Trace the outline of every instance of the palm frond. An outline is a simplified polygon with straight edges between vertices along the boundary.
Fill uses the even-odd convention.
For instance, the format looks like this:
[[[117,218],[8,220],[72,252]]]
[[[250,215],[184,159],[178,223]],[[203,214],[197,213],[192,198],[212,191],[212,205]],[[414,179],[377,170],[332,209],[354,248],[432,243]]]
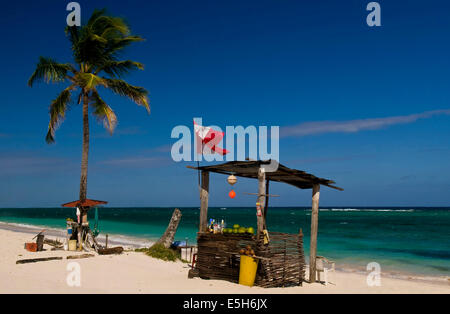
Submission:
[[[142,87],[135,86],[131,85],[124,81],[119,79],[113,79],[103,78],[106,84],[106,87],[113,91],[115,93],[119,95],[127,97],[133,101],[137,104],[143,106],[147,109],[148,113],[150,113],[150,108],[148,99],[147,94],[148,96],[148,91]]]
[[[123,18],[118,17],[114,17],[107,15],[106,9],[97,10],[94,11],[86,25],[90,30],[98,35],[106,38],[108,35],[116,34],[120,34],[123,36],[128,35],[130,32],[129,26]]]
[[[96,86],[101,85],[106,87],[107,85],[104,79],[103,78],[91,73],[82,72],[78,72],[73,78],[74,82],[80,87],[83,89],[90,90],[94,89]]]
[[[35,70],[31,76],[28,81],[28,84],[31,88],[34,83],[39,80],[43,80],[47,83],[52,82],[60,82],[65,80],[69,71],[74,71],[74,68],[70,64],[66,64],[58,63],[52,59],[41,56]]]
[[[119,38],[115,38],[109,39],[108,43],[108,47],[106,47],[105,52],[106,56],[107,55],[115,56],[116,53],[122,50],[131,44],[136,42],[140,42],[146,40],[140,36],[134,35],[129,35],[131,36],[127,36]]]
[[[105,62],[105,60],[108,60],[108,56],[104,54],[104,52],[107,46],[107,42],[102,38],[96,34],[90,31],[90,29],[86,27],[81,27],[78,41],[72,46],[75,61],[79,64],[88,64],[92,65]]]
[[[96,90],[93,90],[90,97],[91,102],[90,103],[94,109],[93,113],[103,124],[106,129],[112,134],[116,126],[117,122],[117,118],[113,110],[105,103]]]
[[[72,48],[76,45],[79,40],[80,32],[80,27],[76,26],[66,26],[65,31],[66,35],[69,39],[72,45]]]
[[[65,89],[54,99],[50,105],[49,109],[50,119],[48,127],[48,131],[46,137],[46,143],[54,143],[55,132],[58,127],[65,116],[66,111],[71,98],[71,92],[74,88],[73,84]]]
[[[124,36],[129,35],[130,29],[128,25],[123,18],[117,17],[106,16],[102,16],[96,20],[93,26],[92,25],[93,30],[103,37],[107,38],[111,38],[113,36]]]
[[[123,61],[109,61],[102,65],[97,68],[96,73],[103,71],[111,76],[115,76],[120,77],[129,73],[130,71],[135,70],[143,70],[145,66],[141,63],[129,60],[125,60]]]
[[[90,18],[89,19],[87,23],[88,26],[92,25],[95,21],[97,19],[101,16],[105,15],[107,11],[106,8],[102,8],[104,9],[94,9],[93,13],[92,13]]]
[[[90,35],[90,41],[94,43],[97,42],[100,44],[106,45],[108,41],[107,40],[107,39],[94,33],[93,33],[91,34]]]
[[[96,30],[87,27],[83,27],[80,31],[80,36],[78,41],[72,48],[76,62],[79,63],[86,63],[92,65],[96,65],[103,64],[110,61],[117,61],[118,56],[118,52],[134,42],[140,41],[144,40],[138,36],[124,36],[122,33],[123,30],[118,30],[113,27],[109,28],[107,34],[104,29]]]

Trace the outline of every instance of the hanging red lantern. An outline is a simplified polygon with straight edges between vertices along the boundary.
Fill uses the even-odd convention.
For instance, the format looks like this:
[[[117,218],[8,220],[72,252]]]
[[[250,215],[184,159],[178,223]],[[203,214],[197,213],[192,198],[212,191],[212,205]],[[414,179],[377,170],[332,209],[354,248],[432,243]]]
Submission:
[[[234,190],[232,190],[229,192],[229,196],[231,199],[235,198],[236,194]]]

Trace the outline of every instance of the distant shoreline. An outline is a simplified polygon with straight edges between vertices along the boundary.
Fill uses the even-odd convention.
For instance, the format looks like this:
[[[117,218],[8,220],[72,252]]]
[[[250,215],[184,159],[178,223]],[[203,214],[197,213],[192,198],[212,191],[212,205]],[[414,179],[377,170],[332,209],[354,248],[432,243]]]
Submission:
[[[0,229],[14,232],[23,233],[34,235],[45,229],[45,235],[54,238],[65,239],[66,233],[65,229],[61,229],[44,226],[15,223],[0,222]],[[133,249],[145,247],[148,247],[154,243],[153,241],[135,237],[112,234],[108,238],[108,243],[115,246],[123,246],[129,249]],[[99,243],[104,244],[105,242],[105,235],[99,235],[98,239]]]
[[[355,205],[349,206],[343,206],[331,205],[329,206],[320,206],[320,209],[363,209],[361,210],[370,209],[378,210],[387,209],[391,210],[412,209],[427,209],[450,210],[450,205],[444,206],[416,206],[412,205],[396,206],[359,206]],[[147,208],[149,209],[154,208],[173,209],[177,208],[184,209],[188,208],[193,209],[199,208],[197,204],[193,206],[101,206],[98,208],[111,209],[143,209]],[[38,206],[40,207],[32,206],[17,206],[13,207],[0,207],[0,210],[7,209],[62,209],[58,206]],[[296,205],[289,206],[288,204],[283,206],[276,206],[276,208],[311,209],[311,205],[306,205],[302,206]],[[218,209],[225,208],[255,208],[252,206],[241,206],[237,205],[235,206],[209,206],[210,209],[214,208]]]

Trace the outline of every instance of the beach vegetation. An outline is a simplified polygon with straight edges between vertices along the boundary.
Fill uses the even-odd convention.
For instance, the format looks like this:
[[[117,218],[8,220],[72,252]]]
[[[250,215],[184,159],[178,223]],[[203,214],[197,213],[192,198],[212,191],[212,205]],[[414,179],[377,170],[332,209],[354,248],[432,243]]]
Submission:
[[[136,249],[136,252],[142,252],[149,256],[166,261],[170,261],[174,262],[178,260],[181,260],[181,255],[179,254],[181,253],[176,250],[170,248],[166,248],[163,244],[155,244],[148,248],[144,248]]]

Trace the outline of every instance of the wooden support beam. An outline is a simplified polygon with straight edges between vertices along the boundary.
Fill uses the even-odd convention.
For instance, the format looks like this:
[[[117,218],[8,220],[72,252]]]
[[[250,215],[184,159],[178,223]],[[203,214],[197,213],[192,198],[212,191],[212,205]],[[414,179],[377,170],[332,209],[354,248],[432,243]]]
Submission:
[[[260,203],[261,209],[261,214],[259,217],[257,214],[257,239],[259,239],[260,233],[261,235],[264,229],[264,213],[265,205],[266,183],[266,176],[264,168],[259,168],[258,173],[258,197],[257,202]]]
[[[88,221],[88,209],[86,208],[80,208],[81,214],[81,221],[82,225],[83,223],[87,223]]]
[[[205,232],[207,229],[207,221],[208,209],[209,187],[209,172],[207,171],[202,171],[201,174],[201,187],[200,196],[201,202],[200,213],[199,232]]]
[[[264,230],[267,229],[267,221],[266,223],[268,208],[269,200],[269,196],[273,196],[269,194],[269,184],[270,180],[268,179],[266,179],[266,185],[265,198],[264,215],[263,214],[264,219],[263,228]]]
[[[319,206],[320,188],[320,184],[314,184],[312,192],[312,202],[311,225],[310,249],[309,282],[312,283],[316,281],[316,267],[317,245],[318,223]]]
[[[278,197],[281,195],[269,194],[263,194],[263,197],[264,195],[267,199],[268,195],[270,197]],[[261,195],[258,193],[252,193],[244,192],[244,194],[249,195]]]
[[[82,248],[82,244],[83,242],[82,235],[82,223],[80,223],[77,228],[77,240],[78,248],[81,252]]]

